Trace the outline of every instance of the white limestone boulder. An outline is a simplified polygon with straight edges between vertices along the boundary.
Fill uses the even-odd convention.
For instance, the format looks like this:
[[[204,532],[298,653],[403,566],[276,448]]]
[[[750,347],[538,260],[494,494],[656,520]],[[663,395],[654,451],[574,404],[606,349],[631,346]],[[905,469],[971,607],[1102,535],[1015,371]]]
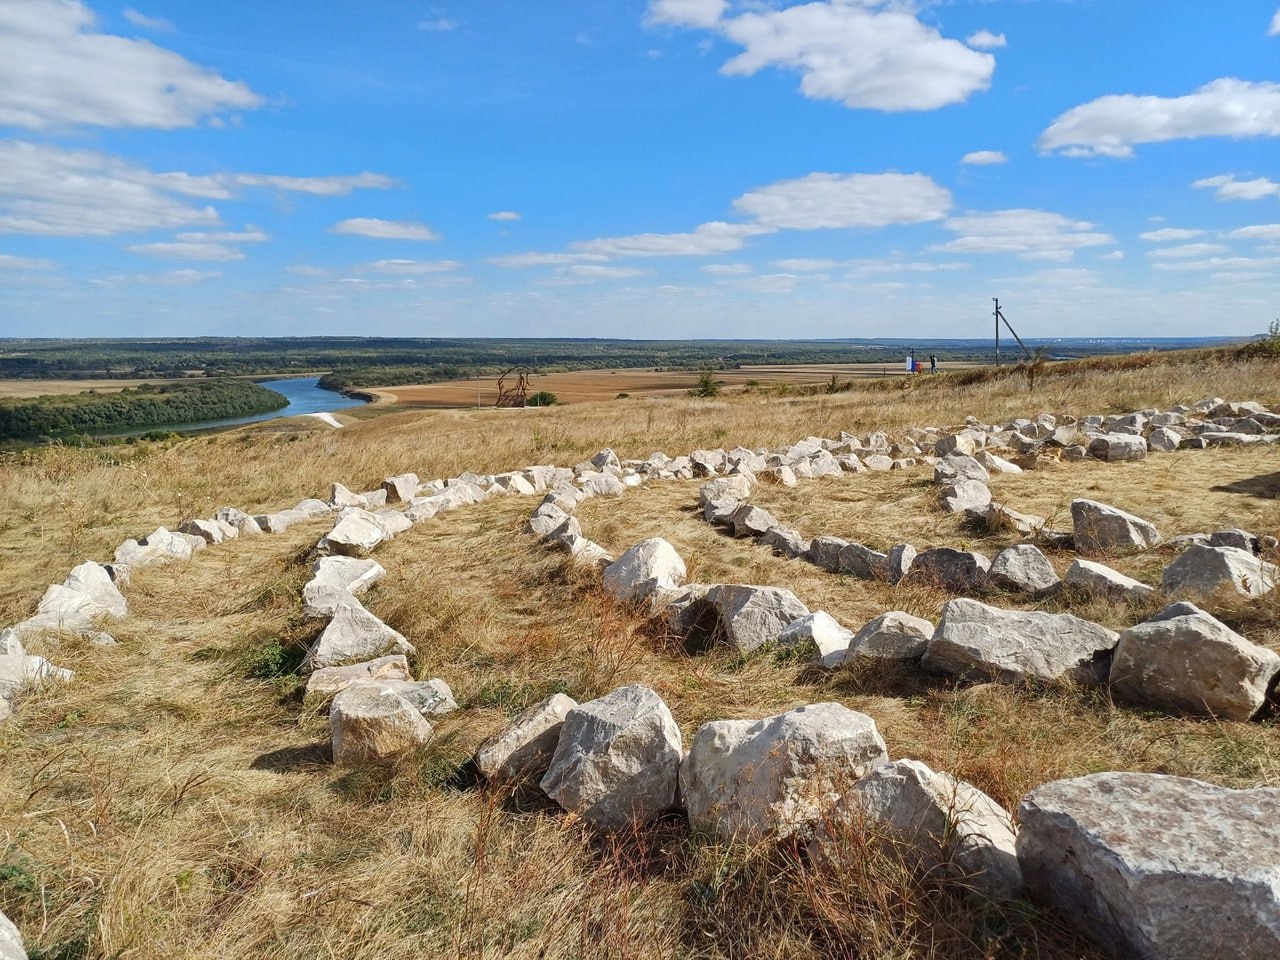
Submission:
[[[1174,560],[1166,569],[1162,577],[1162,590],[1173,597],[1207,597],[1220,590],[1256,597],[1269,593],[1280,583],[1280,567],[1262,560],[1246,550],[1228,546],[1193,545]]]
[[[1143,602],[1155,594],[1154,588],[1127,576],[1103,564],[1083,559],[1077,558],[1068,569],[1064,582],[1070,587],[1084,592]]]
[[[656,692],[647,686],[635,684],[617,690],[568,710],[548,770],[539,783],[543,791],[567,811],[573,812],[601,830],[616,831],[655,819],[676,807],[677,778],[682,752],[681,734],[666,704]]]
[[[740,503],[730,518],[730,526],[735,537],[760,537],[770,529],[779,525],[775,517],[766,510],[747,503]]]
[[[390,504],[411,502],[417,495],[421,484],[418,476],[411,472],[385,478],[382,483],[382,488],[386,493],[386,502]]]
[[[566,716],[578,703],[573,698],[558,693],[524,711],[482,744],[475,754],[474,761],[477,772],[492,785],[516,785],[541,779],[550,766]]]
[[[1151,619],[1122,631],[1109,675],[1113,695],[1121,699],[1156,707],[1171,713],[1245,721],[1253,718],[1263,709],[1280,673],[1280,655],[1253,643],[1189,602],[1172,604]]]
[[[915,660],[922,657],[934,632],[934,625],[928,620],[900,611],[891,611],[874,618],[857,631],[848,647],[848,658],[865,657],[877,659],[904,660]]]
[[[304,697],[308,700],[326,700],[355,683],[366,681],[411,681],[412,677],[406,657],[400,653],[360,663],[342,666],[317,669],[308,677]]]
[[[785,627],[812,612],[790,590],[783,588],[748,585],[715,585],[707,592],[706,599],[718,616],[718,631],[743,654],[774,643]]]
[[[858,779],[887,760],[886,748],[873,719],[834,702],[803,706],[763,720],[721,720],[700,727],[680,768],[680,790],[692,825],[711,827],[721,838],[752,840],[771,835],[785,836],[816,821],[830,810],[838,796]]]
[[[307,618],[319,618],[332,617],[341,603],[353,604],[354,598],[365,594],[371,586],[384,578],[386,571],[376,560],[342,556],[330,556],[321,558],[313,563],[311,579],[304,585],[302,592],[302,615]]]
[[[429,741],[433,727],[411,703],[376,683],[361,682],[349,686],[335,696],[330,709],[330,721],[333,762],[338,765],[351,766],[390,761]]]
[[[604,569],[603,588],[606,593],[618,600],[631,603],[643,601],[658,590],[675,588],[683,584],[687,571],[683,560],[669,542],[660,538],[649,538],[631,547]]]
[[[328,502],[328,506],[334,509],[338,509],[351,507],[368,508],[369,504],[366,498],[360,494],[354,492],[341,483],[334,482],[331,487],[331,493]]]
[[[700,501],[704,506],[711,501],[729,499],[744,501],[749,499],[754,490],[754,484],[748,475],[739,473],[718,478],[703,484],[699,489],[699,495]]]
[[[1044,596],[1052,592],[1060,584],[1060,579],[1049,560],[1041,550],[1031,544],[1018,544],[1001,551],[993,560],[988,571],[988,579],[995,585],[1003,588],[1036,596]]]
[[[1107,462],[1121,462],[1141,460],[1145,458],[1148,450],[1146,440],[1139,434],[1106,433],[1092,436],[1089,440],[1088,447],[1089,455]]]
[[[0,912],[0,960],[28,960],[28,955],[25,949],[23,939],[16,925],[4,914]]]
[[[825,611],[817,611],[798,619],[785,626],[777,636],[776,645],[780,650],[794,650],[816,659],[820,667],[831,669],[843,662],[854,634]]]
[[[1145,550],[1158,544],[1161,539],[1159,532],[1151,523],[1117,508],[1088,499],[1075,499],[1071,504],[1075,550],[1084,555],[1121,553]]]
[[[981,553],[945,547],[938,547],[919,552],[910,566],[910,580],[940,587],[956,592],[979,592],[985,589],[988,583],[987,576],[991,563],[990,559]]]
[[[1016,829],[1008,812],[975,786],[945,773],[936,772],[919,760],[901,760],[878,767],[854,784],[837,805],[834,817],[837,821],[847,819],[915,861],[914,865],[925,872],[944,871],[946,875],[995,898],[1014,898],[1022,891],[1022,878],[1016,851]]]
[[[337,555],[361,557],[372,551],[388,538],[386,530],[376,515],[362,508],[354,507],[345,510],[330,532],[319,541],[316,551],[320,556]]]
[[[1049,681],[1067,680],[1089,686],[1105,681],[1110,667],[1111,653],[1120,635],[1104,627],[1067,614],[1054,614],[1037,611],[1003,610],[969,599],[957,599],[947,602],[940,621],[922,659],[922,666],[931,671],[961,678],[1017,683],[1030,680]]]
[[[1280,818],[1280,788],[1233,790],[1194,780],[1157,774],[1112,772],[1052,782],[1029,792],[1019,805],[1018,857],[1029,893],[1084,932],[1106,944],[1116,955],[1143,960],[1255,960],[1280,956],[1280,845],[1275,839]]]
[[[416,655],[415,649],[403,636],[358,604],[339,603],[331,620],[309,650],[301,666],[304,673],[326,667],[341,666],[362,662],[394,654]]]

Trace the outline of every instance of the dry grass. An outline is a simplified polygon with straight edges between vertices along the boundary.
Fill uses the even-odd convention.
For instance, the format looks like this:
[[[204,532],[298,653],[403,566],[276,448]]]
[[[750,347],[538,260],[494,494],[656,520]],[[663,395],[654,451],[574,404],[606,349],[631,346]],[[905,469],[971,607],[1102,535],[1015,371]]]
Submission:
[[[952,886],[926,883],[848,838],[835,858],[814,860],[801,848],[723,846],[674,821],[609,841],[530,798],[479,789],[465,764],[476,744],[513,712],[559,689],[582,700],[638,680],[662,693],[688,736],[707,718],[767,715],[801,703],[833,699],[875,716],[894,757],[915,757],[972,781],[1011,809],[1025,790],[1047,780],[1111,768],[1186,774],[1233,786],[1280,785],[1280,732],[1274,724],[1199,723],[1119,708],[1097,693],[984,685],[957,688],[913,670],[854,663],[829,676],[766,655],[744,661],[723,649],[693,656],[519,531],[533,503],[510,497],[420,525],[378,552],[388,574],[367,603],[418,645],[420,675],[446,678],[465,710],[438,723],[434,742],[393,769],[350,773],[328,764],[326,717],[302,703],[291,665],[315,629],[296,618],[306,550],[326,527],[323,521],[205,551],[188,564],[139,572],[113,648],[49,640],[43,650],[78,672],[77,681],[32,692],[0,734],[1,908],[20,923],[35,957],[413,957],[429,952],[461,957],[1095,957],[1030,907],[997,909]],[[801,436],[1059,411],[1109,412],[1222,394],[1277,403],[1277,365],[1253,361],[1210,369],[1166,367],[1055,377],[1030,397],[1018,380],[790,399],[650,400],[541,411],[393,413],[346,428],[257,429],[130,451],[47,450],[1,464],[0,611],[9,623],[28,614],[44,587],[84,557],[107,558],[120,539],[231,503],[254,511],[325,493],[332,479],[364,489],[409,468],[426,477],[544,462],[572,464],[608,444],[625,456],[725,445],[772,446]],[[1265,451],[1191,452],[1130,465],[1081,464],[995,481],[997,495],[1018,509],[1057,515],[1073,495],[1097,496],[1151,517],[1168,534],[1235,525],[1276,533],[1275,499],[1266,499],[1276,448]],[[581,508],[585,532],[616,550],[656,533],[677,544],[697,580],[778,583],[853,626],[888,608],[936,616],[943,593],[863,583],[776,558],[754,543],[727,539],[693,513],[697,485],[670,483]],[[969,544],[992,554],[1004,540],[966,531],[936,511],[926,475],[892,473],[811,482],[762,495],[762,504],[809,535],[828,531],[883,547],[895,542]],[[1276,646],[1277,605],[1232,603],[1220,611],[1253,637]],[[1101,603],[1084,614],[1108,621],[1125,615]]]

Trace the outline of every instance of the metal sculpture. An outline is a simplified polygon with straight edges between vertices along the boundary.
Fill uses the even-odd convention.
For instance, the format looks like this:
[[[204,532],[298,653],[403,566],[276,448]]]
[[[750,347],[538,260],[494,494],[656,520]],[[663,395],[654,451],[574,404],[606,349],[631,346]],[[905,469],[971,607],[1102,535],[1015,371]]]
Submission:
[[[519,364],[508,369],[499,376],[497,384],[498,394],[495,406],[500,408],[507,407],[523,407],[527,405],[530,374],[529,368]],[[508,383],[508,377],[515,375],[514,383]]]

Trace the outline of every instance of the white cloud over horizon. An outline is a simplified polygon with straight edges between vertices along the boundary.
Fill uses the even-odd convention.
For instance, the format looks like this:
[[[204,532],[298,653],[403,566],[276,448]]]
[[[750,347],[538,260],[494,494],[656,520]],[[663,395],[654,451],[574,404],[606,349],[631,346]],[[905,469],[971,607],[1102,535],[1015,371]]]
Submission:
[[[1042,152],[1059,152],[1066,156],[1132,158],[1135,145],[1209,137],[1247,138],[1280,136],[1280,83],[1252,82],[1228,77],[1209,82],[1191,94],[1173,98],[1124,94],[1104,96],[1066,111],[1051,123],[1036,143]]]
[[[959,162],[963,165],[998,165],[1008,163],[1008,158],[1002,151],[983,150],[966,153]]]
[[[1199,229],[1173,228],[1164,228],[1139,234],[1139,238],[1145,241],[1157,243],[1193,239],[1203,235],[1206,231]]]
[[[1262,200],[1271,197],[1280,197],[1280,184],[1263,177],[1247,180],[1237,180],[1234,175],[1220,175],[1194,181],[1192,187],[1196,189],[1214,189],[1216,199],[1223,201],[1237,200],[1250,201]]]
[[[778,229],[809,230],[830,228],[881,227],[897,224],[912,224],[941,219],[950,211],[951,193],[923,174],[838,174],[815,172],[801,178],[781,181],[749,191],[734,201],[734,210],[767,227]]]
[[[149,41],[95,32],[95,14],[80,0],[8,0],[0,6],[0,125],[47,129],[70,125],[171,129],[190,126],[229,111],[255,109],[267,101],[243,82],[229,80]]]
[[[244,259],[244,252],[224,244],[207,242],[173,241],[175,242],[159,242],[131,245],[127,247],[130,252],[172,259],[218,261],[232,261]]]
[[[1007,40],[1004,33],[997,34],[985,29],[976,31],[965,40],[969,46],[980,49],[992,49],[1003,48],[1007,46]]]
[[[712,30],[743,49],[720,68],[725,76],[751,76],[771,66],[799,73],[801,94],[812,99],[837,101],[852,109],[870,109],[888,112],[932,110],[961,102],[990,86],[996,59],[958,40],[946,38],[918,18],[910,5],[890,0],[821,0],[775,9],[759,6],[726,18],[727,5],[720,0],[650,0],[647,22]],[[975,38],[996,40],[995,35],[980,31]]]
[[[1078,249],[1115,244],[1114,237],[1096,230],[1094,224],[1083,221],[1074,221],[1058,213],[1029,209],[1011,209],[983,213],[972,213],[948,219],[943,226],[961,236],[932,249],[955,253],[992,253],[1013,254],[1023,259],[1062,262],[1070,261]]]
[[[442,236],[423,223],[404,221],[392,221],[376,218],[347,218],[330,228],[330,233],[361,236],[369,238],[422,241],[438,241]]]

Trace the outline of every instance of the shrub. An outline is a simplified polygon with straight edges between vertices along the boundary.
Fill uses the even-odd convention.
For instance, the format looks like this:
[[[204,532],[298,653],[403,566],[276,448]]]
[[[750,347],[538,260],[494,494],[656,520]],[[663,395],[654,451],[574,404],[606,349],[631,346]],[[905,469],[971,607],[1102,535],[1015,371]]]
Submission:
[[[719,396],[721,386],[715,379],[713,371],[708,368],[701,372],[696,386],[688,392],[691,397],[707,398]]]
[[[553,392],[547,391],[540,391],[531,395],[526,402],[526,406],[541,407],[550,406],[557,403],[557,397]]]

